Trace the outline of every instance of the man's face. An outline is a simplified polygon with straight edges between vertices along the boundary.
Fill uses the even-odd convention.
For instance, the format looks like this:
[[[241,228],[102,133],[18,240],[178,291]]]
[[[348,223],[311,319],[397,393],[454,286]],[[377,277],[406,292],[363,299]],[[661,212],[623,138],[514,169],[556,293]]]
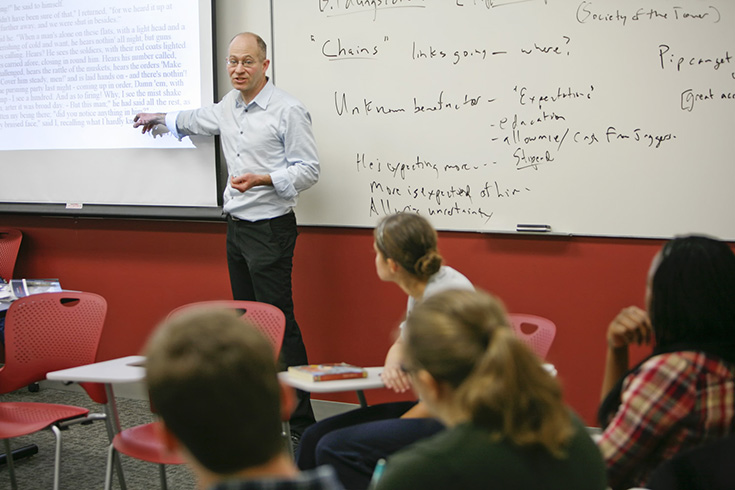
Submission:
[[[231,83],[233,87],[241,92],[246,102],[250,102],[258,93],[266,83],[266,78],[265,74],[270,61],[266,59],[262,59],[262,54],[258,47],[255,38],[249,35],[243,35],[235,38],[230,44],[228,58],[229,62],[227,67]],[[234,64],[230,62],[238,61]]]

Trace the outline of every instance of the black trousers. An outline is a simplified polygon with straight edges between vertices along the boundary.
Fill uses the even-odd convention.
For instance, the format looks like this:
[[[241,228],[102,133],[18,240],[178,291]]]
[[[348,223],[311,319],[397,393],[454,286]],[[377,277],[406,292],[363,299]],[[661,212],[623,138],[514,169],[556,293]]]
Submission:
[[[432,436],[444,429],[442,423],[432,418],[399,418],[417,403],[410,401],[378,404],[350,411],[321,420],[304,432],[296,453],[297,464],[300,469],[307,470],[323,465],[331,465],[345,489],[356,490],[368,488],[377,462],[418,441]]]
[[[228,216],[227,239],[227,259],[233,299],[264,302],[276,306],[282,310],[286,318],[286,328],[279,360],[280,369],[284,369],[288,366],[308,363],[306,350],[299,327],[295,319],[292,295],[292,275],[293,254],[298,233],[294,213],[289,213],[280,217],[252,222]],[[298,402],[290,423],[292,431],[301,432],[315,421],[308,393],[297,390]]]

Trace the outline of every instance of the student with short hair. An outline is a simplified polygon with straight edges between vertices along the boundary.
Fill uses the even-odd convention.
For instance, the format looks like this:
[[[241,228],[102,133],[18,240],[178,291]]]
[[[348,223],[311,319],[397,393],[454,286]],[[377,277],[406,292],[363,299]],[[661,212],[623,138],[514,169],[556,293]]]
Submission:
[[[685,236],[670,240],[654,258],[650,267],[646,292],[646,311],[634,306],[623,309],[608,327],[606,368],[602,391],[603,397],[598,416],[604,431],[598,444],[607,463],[609,483],[614,490],[645,485],[652,471],[661,463],[682,451],[730,434],[735,427],[735,255],[728,244],[712,238],[701,236]],[[652,354],[628,371],[628,346],[633,343],[649,343],[656,341]]]
[[[513,333],[501,302],[487,293],[455,290],[437,294],[417,305],[407,319],[404,337],[404,369],[410,376],[414,389],[428,408],[447,426],[447,430],[413,445],[391,456],[377,485],[378,490],[399,490],[416,487],[424,490],[456,488],[466,490],[494,488],[502,489],[603,490],[607,487],[604,464],[600,454],[582,423],[563,402],[560,384],[542,365],[542,360]]]
[[[300,473],[286,451],[281,428],[282,415],[293,409],[293,392],[278,382],[274,349],[262,334],[230,310],[197,308],[180,313],[163,323],[153,334],[146,347],[146,379],[152,403],[162,420],[162,436],[169,449],[181,451],[197,476],[199,488],[215,490],[257,489],[288,490],[338,490],[343,488],[336,479],[332,470],[326,467]]]

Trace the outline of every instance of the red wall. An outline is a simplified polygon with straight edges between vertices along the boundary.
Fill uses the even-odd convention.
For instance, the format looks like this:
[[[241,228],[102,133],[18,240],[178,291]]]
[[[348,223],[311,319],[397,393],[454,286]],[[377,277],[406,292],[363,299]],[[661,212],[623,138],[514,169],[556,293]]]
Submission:
[[[59,277],[64,288],[96,292],[108,299],[108,317],[98,356],[101,360],[137,353],[154,325],[173,308],[191,301],[231,298],[225,258],[225,224],[137,220],[56,218],[27,215],[0,215],[0,226],[17,227],[25,233],[14,276],[31,278]],[[551,318],[557,325],[557,335],[547,359],[556,366],[564,386],[567,400],[591,425],[594,421],[603,369],[606,326],[621,308],[631,304],[643,306],[644,285],[649,262],[663,242],[656,240],[526,236],[440,232],[439,247],[448,264],[465,273],[475,285],[502,297],[509,311],[531,313]],[[371,229],[301,227],[294,265],[294,298],[297,315],[312,362],[346,361],[362,365],[380,365],[405,308],[406,296],[395,284],[380,282],[375,275]],[[370,403],[402,398],[382,390],[367,393]],[[356,402],[352,393],[327,399]],[[641,348],[632,357],[639,358],[646,352]]]

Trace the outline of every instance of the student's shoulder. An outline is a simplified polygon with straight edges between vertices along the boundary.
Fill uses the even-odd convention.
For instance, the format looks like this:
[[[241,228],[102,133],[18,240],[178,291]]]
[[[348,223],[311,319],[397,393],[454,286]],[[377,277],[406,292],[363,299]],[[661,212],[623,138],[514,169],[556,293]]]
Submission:
[[[494,482],[498,484],[498,488],[527,488],[518,485],[527,480],[524,452],[491,433],[472,424],[466,423],[445,431],[434,437],[418,443],[398,453],[389,459],[384,474],[385,486],[378,486],[382,490],[395,490],[407,488],[436,489],[458,488],[469,489],[482,489],[491,487]]]
[[[435,275],[430,282],[434,284],[437,292],[447,289],[459,289],[474,290],[474,287],[470,280],[463,274],[452,267],[444,265],[440,269]]]
[[[407,488],[437,489],[446,487],[444,482],[449,475],[445,467],[445,459],[438,450],[426,441],[422,441],[398,452],[389,458],[381,479],[377,487],[378,490],[399,490]]]
[[[733,379],[733,373],[717,359],[708,356],[702,352],[690,351],[675,351],[654,355],[646,360],[625,378],[623,385],[622,401],[642,397],[652,399],[659,399],[664,393],[681,401],[688,398],[682,398],[683,393],[688,392],[693,395],[700,383],[713,384],[731,383]]]
[[[382,477],[378,486],[379,490],[395,490],[408,488],[437,489],[453,488],[458,482],[459,475],[457,460],[462,460],[464,454],[475,451],[471,433],[463,427],[443,431],[432,437],[416,443],[396,453],[389,458]]]
[[[654,355],[642,363],[636,371],[632,373],[632,377],[652,381],[663,379],[673,379],[681,381],[687,378],[693,378],[705,373],[715,373],[721,371],[726,375],[732,376],[731,371],[718,358],[710,356],[703,352],[692,350],[681,350]]]

